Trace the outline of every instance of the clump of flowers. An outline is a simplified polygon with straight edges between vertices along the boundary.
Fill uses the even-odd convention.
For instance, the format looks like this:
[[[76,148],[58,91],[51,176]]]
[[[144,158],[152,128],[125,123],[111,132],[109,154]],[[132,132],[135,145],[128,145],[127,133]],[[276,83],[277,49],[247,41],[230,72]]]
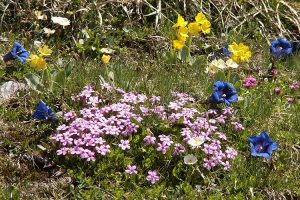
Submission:
[[[234,42],[230,45],[226,45],[223,51],[226,56],[230,56],[233,61],[237,63],[244,62],[249,62],[249,60],[251,56],[251,52],[248,46],[247,46],[242,43],[237,44],[237,43]]]
[[[148,158],[153,160],[145,166],[143,161],[134,165],[128,165],[125,173],[132,175],[137,173],[136,166],[141,166],[141,171],[158,168],[156,161],[163,159],[179,158],[177,160],[184,160],[185,164],[192,165],[198,164],[209,170],[218,167],[228,170],[230,169],[230,160],[235,158],[237,153],[234,149],[226,145],[227,138],[225,134],[218,131],[218,127],[233,119],[234,114],[232,108],[227,108],[220,111],[212,110],[205,112],[199,112],[194,106],[195,99],[186,93],[172,93],[173,99],[166,105],[160,105],[160,96],[153,96],[149,99],[146,95],[130,92],[124,92],[122,89],[113,87],[106,83],[102,83],[102,93],[96,92],[92,86],[86,86],[82,92],[73,99],[82,103],[83,107],[80,111],[70,111],[64,115],[65,124],[60,125],[57,129],[58,133],[51,138],[59,144],[58,155],[71,156],[76,156],[89,162],[111,154],[114,149],[120,149],[130,160],[134,160],[135,155],[139,155],[143,154],[144,159]],[[152,184],[156,183],[160,178],[157,170],[149,170],[145,177]],[[202,154],[203,161],[199,161],[194,155]],[[148,119],[155,120],[155,126],[148,123]],[[169,127],[172,131],[163,131],[163,127]],[[172,170],[162,166],[167,171]]]
[[[188,37],[191,36],[195,36],[199,34],[201,32],[205,34],[211,33],[210,32],[211,28],[211,24],[207,19],[203,13],[198,13],[196,17],[195,16],[195,21],[188,24],[188,22],[184,20],[184,18],[178,14],[177,23],[173,25],[173,29],[174,27],[176,30],[176,35],[177,39],[175,40],[173,40],[173,45],[174,49],[179,50],[183,48]]]
[[[51,56],[52,52],[52,50],[47,46],[49,45],[44,45],[38,48],[39,55],[33,54],[31,54],[28,60],[29,61],[29,65],[34,68],[38,70],[38,71],[42,71],[47,69],[47,64],[44,58],[44,57],[48,57]]]
[[[248,77],[244,79],[244,83],[243,86],[247,88],[256,87],[257,85],[256,79],[252,77]]]
[[[222,59],[215,60],[217,59],[214,60],[210,63],[206,69],[205,73],[207,73],[214,74],[220,70],[224,70],[230,68],[234,69],[238,68],[238,64],[231,59],[228,59],[226,62]]]

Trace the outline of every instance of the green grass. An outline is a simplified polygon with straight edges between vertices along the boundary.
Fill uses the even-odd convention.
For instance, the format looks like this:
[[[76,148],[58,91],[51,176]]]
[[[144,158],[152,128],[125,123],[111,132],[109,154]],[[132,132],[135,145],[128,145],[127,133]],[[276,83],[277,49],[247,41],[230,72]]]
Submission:
[[[55,124],[47,124],[30,121],[26,123],[22,122],[29,120],[38,98],[46,99],[52,106],[57,100],[61,105],[60,109],[70,110],[76,107],[69,97],[79,92],[86,84],[91,83],[98,88],[100,83],[99,74],[107,79],[105,67],[101,63],[87,59],[83,61],[76,61],[76,65],[64,91],[64,96],[44,95],[31,92],[1,107],[1,119],[5,125],[1,133],[1,151],[4,159],[10,161],[1,164],[0,168],[3,179],[2,194],[5,199],[11,195],[22,198],[29,198],[31,194],[24,194],[30,187],[38,197],[49,198],[56,194],[50,192],[48,187],[35,188],[34,184],[52,180],[58,186],[54,188],[62,193],[55,198],[67,197],[74,199],[95,199],[100,196],[107,198],[127,198],[131,199],[144,198],[182,198],[233,199],[271,199],[284,198],[293,199],[300,195],[299,186],[300,171],[299,166],[299,154],[300,148],[299,129],[298,125],[300,116],[298,112],[300,105],[297,101],[291,105],[287,105],[285,97],[275,96],[272,92],[273,88],[285,80],[290,82],[291,78],[298,77],[299,66],[296,62],[300,59],[295,57],[296,61],[283,62],[279,69],[280,73],[276,80],[261,81],[258,87],[249,91],[241,88],[241,95],[244,99],[234,106],[246,130],[239,134],[229,135],[231,143],[239,152],[238,158],[234,161],[233,168],[230,172],[214,171],[210,173],[205,173],[200,185],[190,185],[187,181],[177,185],[176,181],[171,183],[166,179],[154,186],[138,185],[122,178],[117,166],[122,166],[122,158],[113,158],[105,159],[94,164],[87,164],[77,159],[66,159],[55,156],[55,147],[49,140],[49,136],[55,132]],[[122,53],[114,58],[107,68],[114,72],[114,84],[129,91],[135,91],[149,95],[162,95],[165,102],[169,99],[171,91],[187,92],[192,94],[200,101],[205,101],[212,87],[213,78],[209,78],[204,72],[205,62],[198,66],[189,67],[184,65],[168,66],[161,60],[143,59],[136,62],[134,57],[130,57],[133,61],[126,59],[127,55]],[[247,137],[264,130],[268,131],[279,145],[279,149],[274,153],[272,161],[266,162],[261,159],[250,157]],[[31,160],[24,160],[24,155],[32,158],[34,163],[40,157],[54,159],[56,166],[52,171],[30,163]],[[59,188],[61,179],[48,178],[52,173],[60,169],[68,170],[64,177],[72,177],[72,185],[64,184],[64,190]],[[47,148],[45,153],[36,147],[39,143]],[[16,166],[19,161],[22,167]],[[39,191],[46,189],[46,193]],[[287,83],[284,87],[288,87]]]

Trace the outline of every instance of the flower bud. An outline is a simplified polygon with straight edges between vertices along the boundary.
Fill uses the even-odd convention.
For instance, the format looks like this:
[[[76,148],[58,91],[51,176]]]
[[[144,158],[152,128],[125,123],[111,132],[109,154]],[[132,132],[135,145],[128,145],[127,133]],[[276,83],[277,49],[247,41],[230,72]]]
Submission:
[[[275,94],[279,94],[280,92],[280,88],[276,87],[274,90],[274,92]]]

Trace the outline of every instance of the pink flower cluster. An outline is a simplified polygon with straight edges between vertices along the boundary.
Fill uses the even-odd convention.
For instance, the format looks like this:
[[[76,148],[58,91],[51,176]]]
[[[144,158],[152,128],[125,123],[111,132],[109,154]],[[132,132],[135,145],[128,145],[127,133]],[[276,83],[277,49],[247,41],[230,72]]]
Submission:
[[[252,77],[248,77],[244,79],[244,82],[243,86],[248,88],[255,87],[257,84],[256,79]]]
[[[119,88],[115,88],[106,83],[102,85],[103,91],[100,93],[96,92],[91,86],[86,86],[82,92],[72,99],[82,102],[85,107],[77,112],[71,111],[64,115],[64,120],[67,122],[57,128],[58,133],[51,138],[59,143],[60,147],[57,151],[57,155],[72,155],[77,156],[88,161],[95,161],[97,157],[105,156],[110,153],[112,148],[119,148],[125,151],[136,152],[141,149],[135,149],[131,139],[141,132],[138,124],[142,124],[146,128],[151,129],[147,125],[147,116],[157,120],[157,126],[160,126],[160,122],[169,127],[177,127],[178,134],[171,134],[164,132],[154,134],[152,133],[142,138],[145,148],[155,148],[157,153],[166,156],[181,156],[186,153],[191,153],[196,150],[204,153],[203,166],[209,170],[217,166],[221,166],[226,170],[230,169],[229,159],[233,159],[237,156],[237,152],[232,148],[226,146],[226,142],[227,138],[225,134],[218,131],[219,126],[223,126],[232,121],[234,114],[233,109],[229,107],[222,110],[223,111],[209,110],[206,112],[199,112],[194,106],[195,99],[189,95],[184,93],[172,93],[173,99],[167,106],[159,105],[161,98],[158,96],[153,96],[149,99],[144,95],[131,92],[127,93]],[[149,171],[146,179],[152,184],[159,180],[158,171]],[[125,172],[130,175],[137,174],[136,165],[128,166]],[[243,126],[237,122],[231,122],[235,130],[244,130]]]

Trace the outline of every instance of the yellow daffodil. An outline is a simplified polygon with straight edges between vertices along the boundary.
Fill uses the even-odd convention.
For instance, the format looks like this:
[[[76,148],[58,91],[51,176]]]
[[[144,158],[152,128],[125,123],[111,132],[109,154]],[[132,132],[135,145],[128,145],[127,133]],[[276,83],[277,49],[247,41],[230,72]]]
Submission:
[[[45,45],[43,46],[38,48],[38,52],[39,52],[41,57],[46,56],[50,56],[52,54],[52,50],[47,46],[49,45]]]
[[[188,27],[189,33],[193,36],[194,36],[198,35],[201,30],[201,29],[198,23],[197,22],[193,22],[189,24]]]
[[[188,28],[186,27],[180,27],[177,32],[176,37],[177,35],[178,40],[186,41],[186,39],[188,36]]]
[[[232,53],[231,58],[234,62],[238,63],[239,62],[248,62],[251,56],[251,51],[250,51],[248,46],[247,46],[242,43],[238,44],[234,42],[230,46],[229,44],[228,50]]]
[[[111,58],[111,56],[109,55],[103,55],[101,59],[104,64],[110,63],[109,62]]]
[[[177,50],[179,50],[183,48],[185,44],[185,41],[179,40],[173,40],[173,47]]]
[[[31,54],[28,60],[29,61],[29,65],[34,68],[35,68],[40,71],[43,70],[45,70],[47,68],[46,63],[46,62],[43,58],[36,55]]]
[[[183,17],[179,15],[178,14],[177,22],[174,26],[173,24],[173,28],[181,27],[185,27],[188,23],[189,22],[185,21]]]
[[[202,22],[201,27],[201,31],[205,34],[206,34],[210,33],[211,27],[211,23],[207,20],[206,20]]]
[[[202,13],[198,13],[195,18],[196,22],[201,24],[205,21],[207,21],[207,20],[204,14]]]

